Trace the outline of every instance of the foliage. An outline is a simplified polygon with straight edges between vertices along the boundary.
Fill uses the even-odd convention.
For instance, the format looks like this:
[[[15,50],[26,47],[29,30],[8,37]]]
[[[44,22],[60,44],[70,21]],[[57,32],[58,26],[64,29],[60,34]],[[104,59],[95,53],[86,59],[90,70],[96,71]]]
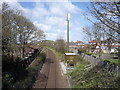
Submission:
[[[88,50],[87,46],[83,48],[79,48],[79,52],[84,53]],[[87,50],[86,51],[86,49],[87,49]]]
[[[25,50],[24,48],[28,46],[30,42],[32,42],[31,43],[41,39],[44,37],[45,37],[44,32],[36,27],[31,21],[24,16],[23,15],[21,11],[14,9],[11,8],[8,3],[4,2],[2,4],[1,2],[2,8],[2,13],[1,11],[2,19],[2,54],[3,52],[2,59],[2,65],[3,69],[2,73],[3,79],[2,77],[3,83],[3,88],[8,88],[13,86],[10,85],[17,83],[18,83],[18,86],[23,85],[24,88],[24,84],[30,84],[27,82],[31,82],[31,78],[32,79],[30,76],[27,80],[26,78],[29,72],[28,70],[22,67],[20,69],[19,64],[20,66],[22,65],[21,59],[22,58],[25,56]],[[25,83],[22,84],[22,81],[25,80]],[[34,68],[33,71],[36,71]],[[18,56],[22,57],[20,58]],[[40,58],[43,59],[43,58],[44,57]]]
[[[56,54],[60,59],[61,61],[65,61],[65,57],[64,53],[56,52]]]
[[[40,46],[45,47],[45,46],[48,47],[55,49],[55,41],[51,40],[42,40],[42,43],[41,41]]]
[[[11,86],[14,88],[32,88],[32,86],[35,81],[38,74],[38,71],[41,69],[45,59],[45,55],[46,54],[42,53],[40,54],[39,54],[37,58],[32,62],[35,63],[31,65],[27,68],[25,69],[28,71],[27,76],[25,79],[18,81]],[[19,86],[19,84],[20,84],[20,85]]]
[[[118,52],[112,52],[109,54],[118,54]]]
[[[112,64],[114,64],[120,66],[120,63],[118,59],[106,59],[103,61],[108,61]]]
[[[28,19],[24,16],[23,16],[21,11],[19,10],[12,9],[8,4],[8,3],[3,2],[2,5],[2,48],[3,54],[8,54],[12,56],[16,54],[19,54],[19,52],[21,57],[22,57],[26,56],[24,54],[25,50],[24,49],[28,44],[28,43],[37,41],[43,39],[45,36],[43,31],[39,29]]]
[[[88,15],[88,13],[84,14],[87,19],[91,22],[94,23],[92,24],[101,30],[99,31],[102,31],[102,33],[101,33],[103,38],[103,39],[107,39],[105,40],[109,42],[107,43],[110,50],[111,48],[111,44],[114,40],[115,42],[117,41],[118,43],[119,39],[117,36],[119,35],[119,30],[118,25],[119,27],[120,23],[118,20],[119,14],[120,16],[119,7],[119,2],[91,2],[90,6],[88,7],[87,7],[89,11],[89,16],[91,13],[91,17],[92,16],[96,19],[94,22],[94,19],[91,19],[85,15]],[[91,33],[90,34],[89,29],[91,28],[87,28],[88,34],[89,32],[88,36],[92,36],[93,33]],[[100,34],[99,32],[99,34],[98,37]],[[90,31],[92,31],[91,29]]]
[[[2,84],[3,82],[3,87],[9,88],[10,86],[10,85],[14,79],[12,75],[10,74],[5,74],[3,77]]]
[[[84,54],[89,55],[90,55],[91,57],[92,53],[87,52]]]
[[[96,66],[93,67],[91,64],[85,63],[87,61],[83,60],[82,59],[81,57],[78,64],[77,63],[77,68],[75,69],[71,72],[68,74],[71,76],[72,82],[72,87],[75,88],[87,88],[91,89],[96,88],[120,88],[120,86],[118,82],[120,82],[120,78],[115,76],[117,75],[113,72],[109,72],[103,68]]]
[[[87,7],[89,12],[84,13],[84,16],[94,25],[90,26],[86,26],[84,29],[84,31],[86,34],[87,39],[89,39],[89,41],[94,39],[99,40],[98,42],[100,47],[99,50],[99,58],[101,55],[101,45],[104,44],[107,48],[109,53],[111,50],[114,42],[115,43],[119,43],[119,37],[118,37],[120,33],[118,32],[120,31],[119,28],[120,23],[118,19],[120,15],[120,7],[119,9],[120,5],[118,0],[117,2],[91,2],[90,6]],[[88,16],[90,15],[94,17],[92,18],[96,18],[94,19],[90,19]],[[119,51],[119,49],[120,48],[116,47],[117,51]]]
[[[13,62],[13,61],[10,57],[4,56],[3,57],[3,64],[4,62],[3,67],[3,74],[2,72],[3,79],[2,77],[3,83],[3,89],[8,88],[31,88],[33,83],[34,83],[35,80],[38,74],[38,70],[39,70],[41,69],[45,59],[45,55],[46,54],[43,53],[39,54],[37,58],[30,64],[28,68],[18,68],[18,64],[17,62]],[[19,57],[18,60],[15,60],[19,62]]]
[[[39,65],[31,67],[28,67],[27,70],[28,71],[27,76],[25,79],[21,80],[16,82],[11,85],[11,88],[31,88],[33,84],[35,81],[36,77],[38,74],[38,69],[39,71],[41,67],[40,63]]]
[[[56,41],[55,45],[56,51],[63,53],[65,52],[65,43],[63,39],[59,39],[57,40]]]
[[[2,73],[3,79],[2,77],[3,84],[3,88],[9,88],[11,84],[17,81],[17,80],[24,79],[26,75],[27,71],[22,68],[20,68],[18,67],[20,58],[18,58],[14,61],[13,62],[13,58],[7,55],[3,55],[2,58],[2,64],[3,62],[2,67]]]

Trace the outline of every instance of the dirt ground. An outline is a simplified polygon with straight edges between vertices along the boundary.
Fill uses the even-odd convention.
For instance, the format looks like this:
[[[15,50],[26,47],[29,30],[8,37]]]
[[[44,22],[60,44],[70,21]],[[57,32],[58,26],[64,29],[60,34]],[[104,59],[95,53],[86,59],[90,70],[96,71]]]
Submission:
[[[69,83],[68,85],[68,80],[66,78],[64,74],[62,74],[60,63],[56,56],[53,52],[54,51],[52,51],[48,49],[46,49],[47,54],[46,56],[45,65],[44,63],[43,67],[38,76],[35,83],[34,82],[33,88],[70,88]]]

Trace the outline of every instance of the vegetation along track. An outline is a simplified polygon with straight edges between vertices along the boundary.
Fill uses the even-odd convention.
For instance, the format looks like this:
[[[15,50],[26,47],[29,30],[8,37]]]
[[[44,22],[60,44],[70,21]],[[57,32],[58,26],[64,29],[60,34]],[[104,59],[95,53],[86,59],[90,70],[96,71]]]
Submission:
[[[60,65],[59,61],[54,53],[54,52],[49,49],[46,49],[47,52],[45,53],[47,53],[45,63],[43,66],[42,70],[41,70],[37,79],[33,86],[33,88],[69,88],[68,82],[67,81],[64,75],[62,74]]]

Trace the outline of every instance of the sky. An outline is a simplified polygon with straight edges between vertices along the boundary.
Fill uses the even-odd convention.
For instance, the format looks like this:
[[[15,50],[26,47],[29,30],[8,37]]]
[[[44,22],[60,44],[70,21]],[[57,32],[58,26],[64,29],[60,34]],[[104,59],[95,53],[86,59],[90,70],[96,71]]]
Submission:
[[[77,40],[81,41],[86,42],[85,34],[84,33],[82,27],[83,29],[86,25],[87,26],[91,25],[90,21],[87,20],[83,15],[83,13],[89,12],[88,11],[86,7],[87,6],[89,6],[90,2],[11,2],[9,3],[12,8],[16,8],[22,10],[25,16],[32,21],[34,25],[35,25],[40,29],[44,31],[46,36],[46,40],[54,40],[54,41],[60,37],[66,41],[67,29],[67,23],[66,21],[67,17],[67,13],[71,14],[70,15],[70,41],[77,41]],[[89,16],[87,16],[91,18],[93,17]]]

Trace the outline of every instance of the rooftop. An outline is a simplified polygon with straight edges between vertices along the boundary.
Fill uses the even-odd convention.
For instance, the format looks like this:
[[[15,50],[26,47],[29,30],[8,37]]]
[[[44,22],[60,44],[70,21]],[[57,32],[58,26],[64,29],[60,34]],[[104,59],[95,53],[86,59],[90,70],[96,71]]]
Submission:
[[[97,40],[91,40],[93,41],[89,41],[89,43],[97,43],[99,41]]]
[[[75,43],[84,43],[82,41],[78,41]]]

